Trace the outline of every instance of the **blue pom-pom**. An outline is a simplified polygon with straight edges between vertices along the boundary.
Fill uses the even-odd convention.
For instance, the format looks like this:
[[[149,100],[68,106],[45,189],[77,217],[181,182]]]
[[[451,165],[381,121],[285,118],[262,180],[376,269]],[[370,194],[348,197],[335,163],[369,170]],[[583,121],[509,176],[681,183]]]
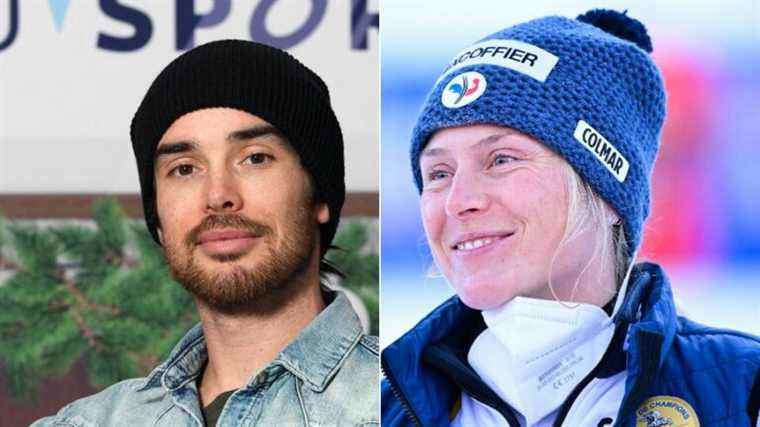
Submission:
[[[632,42],[650,54],[653,49],[651,40],[644,25],[639,21],[626,15],[627,11],[620,12],[604,9],[595,9],[578,16],[576,19],[594,26],[603,30],[606,32],[618,37]]]

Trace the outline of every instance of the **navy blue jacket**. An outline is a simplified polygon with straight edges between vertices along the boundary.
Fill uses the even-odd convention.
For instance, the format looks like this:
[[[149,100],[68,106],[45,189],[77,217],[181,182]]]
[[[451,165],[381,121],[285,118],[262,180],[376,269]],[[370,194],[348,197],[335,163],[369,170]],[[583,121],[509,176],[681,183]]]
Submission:
[[[625,392],[615,426],[636,426],[636,411],[643,402],[653,396],[673,396],[685,400],[693,407],[701,426],[756,426],[760,408],[760,338],[740,332],[703,326],[676,314],[669,282],[661,268],[657,264],[645,263],[634,266],[627,295],[616,319],[616,333],[601,362],[571,394],[561,408],[555,425],[561,425],[575,398],[585,385],[594,377],[606,377],[627,369]],[[479,311],[468,308],[455,296],[438,307],[407,333],[382,351],[381,363],[385,378],[382,383],[382,426],[420,425],[425,426],[447,426],[455,413],[463,390],[483,403],[499,411],[512,426],[518,426],[514,410],[489,389],[467,363],[467,353],[473,341],[485,327]],[[628,344],[625,350],[623,344],[626,339]]]

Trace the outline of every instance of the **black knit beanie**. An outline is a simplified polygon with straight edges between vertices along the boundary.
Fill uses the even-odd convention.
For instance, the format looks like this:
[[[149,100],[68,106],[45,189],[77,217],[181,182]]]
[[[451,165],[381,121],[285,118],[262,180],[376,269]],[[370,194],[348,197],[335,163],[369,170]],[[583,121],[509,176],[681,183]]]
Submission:
[[[205,108],[224,107],[238,109],[259,117],[276,127],[286,138],[299,155],[301,163],[314,180],[316,201],[327,203],[331,219],[320,227],[321,255],[327,251],[335,234],[345,196],[343,142],[341,130],[330,104],[328,89],[320,77],[286,52],[263,44],[240,40],[221,40],[201,45],[177,57],[154,80],[133,118],[131,125],[131,138],[139,172],[143,207],[147,226],[155,241],[159,243],[154,180],[154,156],[159,140],[175,120],[188,113]]]

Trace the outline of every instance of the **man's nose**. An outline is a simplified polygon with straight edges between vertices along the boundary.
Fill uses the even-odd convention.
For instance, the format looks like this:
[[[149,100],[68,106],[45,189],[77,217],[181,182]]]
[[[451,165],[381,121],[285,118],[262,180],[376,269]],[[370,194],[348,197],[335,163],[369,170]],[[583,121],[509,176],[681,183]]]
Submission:
[[[210,213],[218,213],[216,214],[236,212],[242,208],[243,202],[236,180],[237,179],[227,168],[221,167],[209,174],[207,191],[206,210]]]

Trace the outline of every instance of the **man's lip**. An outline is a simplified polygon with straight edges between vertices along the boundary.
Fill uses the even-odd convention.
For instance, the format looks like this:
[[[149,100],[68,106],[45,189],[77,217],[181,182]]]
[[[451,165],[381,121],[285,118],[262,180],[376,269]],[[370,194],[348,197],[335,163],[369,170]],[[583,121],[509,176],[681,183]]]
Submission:
[[[499,240],[510,236],[514,234],[514,231],[488,231],[484,232],[476,232],[459,235],[450,243],[449,248],[456,251],[458,246],[467,242],[470,242],[482,239],[488,239]]]
[[[198,244],[202,244],[212,242],[237,239],[254,238],[258,236],[251,232],[246,230],[210,230],[212,231],[207,231],[200,234],[198,240]]]

